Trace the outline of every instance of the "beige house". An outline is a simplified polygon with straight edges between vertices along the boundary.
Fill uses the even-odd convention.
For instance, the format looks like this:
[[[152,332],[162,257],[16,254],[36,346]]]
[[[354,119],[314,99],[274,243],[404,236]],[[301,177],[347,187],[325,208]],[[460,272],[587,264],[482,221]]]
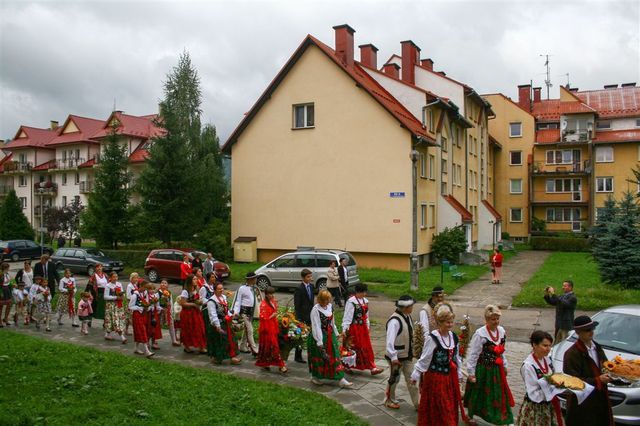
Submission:
[[[344,249],[354,254],[360,265],[405,270],[409,268],[414,236],[419,267],[427,266],[433,235],[448,226],[463,225],[467,228],[469,251],[491,242],[493,224],[478,223],[479,211],[491,213],[489,183],[490,148],[486,120],[492,114],[489,104],[469,88],[429,69],[430,60],[419,61],[420,49],[411,41],[401,42],[402,56],[395,56],[378,70],[377,49],[371,44],[360,45],[360,62],[354,59],[354,30],[347,25],[335,27],[335,49],[309,35],[305,39],[228,139],[223,148],[232,158],[232,239],[239,237],[256,237],[259,261],[265,261],[301,246]],[[470,189],[469,176],[477,177],[474,189]],[[473,141],[476,155],[470,153],[469,140]],[[479,241],[488,229],[489,241]]]

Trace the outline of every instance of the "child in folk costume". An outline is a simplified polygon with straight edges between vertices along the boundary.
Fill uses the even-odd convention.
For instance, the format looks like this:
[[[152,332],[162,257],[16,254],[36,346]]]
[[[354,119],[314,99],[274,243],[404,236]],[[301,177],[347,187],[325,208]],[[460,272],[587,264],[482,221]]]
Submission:
[[[435,307],[434,312],[437,325],[437,329],[432,331],[425,342],[420,359],[416,363],[411,378],[412,382],[420,384],[420,400],[417,424],[421,425],[458,426],[458,411],[460,407],[464,421],[468,421],[462,407],[459,385],[459,381],[461,377],[458,338],[452,331],[455,316],[450,306],[446,304],[440,304]]]
[[[14,316],[14,324],[17,328],[21,317],[25,321],[25,325],[28,324],[27,317],[25,316],[28,297],[28,293],[25,287],[25,283],[21,281],[17,283],[17,287],[13,289],[12,294],[15,311]]]
[[[139,275],[136,271],[130,274],[130,278],[126,288],[126,300],[130,302],[133,292],[138,289],[139,279]],[[125,314],[125,335],[130,335],[129,328],[132,322],[131,318],[132,314],[131,310],[127,308]]]
[[[35,292],[34,299],[33,299],[36,306],[35,316],[36,324],[36,328],[40,330],[40,325],[44,323],[46,332],[51,332],[50,324],[51,306],[51,297],[50,290],[48,286],[48,280],[45,278],[41,278],[38,287]]]
[[[160,284],[159,291],[159,304],[161,308],[160,315],[160,324],[168,327],[172,343],[172,346],[181,346],[176,336],[176,331],[173,316],[173,298],[168,286],[168,281],[163,279]]]
[[[200,353],[206,353],[206,340],[205,329],[200,307],[202,305],[202,301],[199,296],[197,286],[197,279],[194,275],[190,275],[186,278],[185,287],[182,291],[179,303],[182,308],[180,313],[181,335],[181,339],[185,353],[193,353],[192,347],[198,348]]]
[[[81,295],[81,299],[79,303],[77,309],[77,315],[81,322],[81,333],[88,336],[88,324],[91,319],[91,316],[93,312],[92,303],[92,298],[91,293],[87,292],[83,292]]]
[[[29,291],[28,298],[29,308],[27,313],[30,321],[36,322],[35,316],[36,308],[36,304],[35,299],[39,289],[40,289],[40,284],[43,278],[40,276],[34,276],[33,283]]]
[[[258,351],[258,356],[255,365],[267,370],[272,366],[279,367],[280,373],[285,373],[288,371],[282,358],[280,352],[278,337],[279,337],[279,326],[277,318],[278,310],[278,305],[275,299],[275,289],[269,286],[265,291],[265,298],[260,305],[260,317]]]
[[[553,342],[552,336],[546,332],[539,330],[532,333],[530,340],[533,351],[524,361],[520,370],[525,386],[525,392],[524,400],[521,406],[516,423],[517,426],[563,426],[561,407],[556,395],[551,401],[547,400],[538,381],[543,376],[554,373],[553,363],[549,355]]]
[[[513,424],[513,415],[511,409],[515,404],[506,378],[508,365],[504,354],[506,337],[505,329],[499,325],[501,314],[500,309],[494,305],[488,305],[485,309],[485,326],[476,330],[470,342],[467,360],[467,370],[469,375],[464,398],[464,402],[471,419],[475,414],[487,422],[498,425]]]
[[[311,325],[312,333],[309,334],[307,345],[308,349],[308,358],[309,370],[312,376],[311,382],[318,385],[323,385],[322,380],[338,381],[339,386],[346,388],[352,387],[352,383],[347,381],[344,377],[344,368],[342,364],[340,351],[337,337],[339,334],[335,325],[331,300],[332,300],[330,292],[326,290],[321,290],[317,297],[317,302],[311,310]]]
[[[237,364],[241,363],[241,359],[237,357],[237,344],[235,338],[235,334],[232,328],[232,317],[230,314],[227,298],[224,293],[224,285],[220,282],[214,283],[214,294],[206,300],[206,306],[202,309],[207,315],[207,322],[209,325],[207,328],[207,353],[211,358],[211,362],[215,364],[221,364],[223,360],[230,359],[231,364]],[[215,282],[215,274],[211,279]]]
[[[353,368],[359,370],[370,370],[372,376],[382,373],[383,369],[376,367],[369,333],[370,323],[368,312],[368,301],[366,297],[367,286],[363,284],[357,284],[355,287],[355,294],[348,299],[346,303],[345,308],[342,326],[343,334],[351,340],[351,348],[356,352],[356,364]],[[350,369],[346,371],[350,372]]]
[[[146,286],[149,296],[150,304],[149,313],[148,336],[151,342],[151,348],[155,350],[159,349],[157,342],[157,340],[162,339],[162,334],[160,320],[160,313],[162,308],[159,304],[160,297],[153,284],[147,282]]]
[[[109,281],[108,276],[104,273],[102,264],[99,263],[95,265],[94,274],[90,276],[85,291],[89,291],[92,295],[93,299],[93,305],[94,317],[98,319],[105,319],[105,301],[104,297],[105,289]],[[89,323],[89,327],[91,327],[91,320]]]
[[[132,313],[132,323],[134,339],[136,346],[134,353],[144,355],[149,358],[155,355],[154,353],[149,350],[148,342],[149,342],[148,326],[149,322],[149,314],[148,314],[151,303],[148,292],[144,283],[142,283],[133,292],[128,306]]]
[[[23,282],[25,285],[24,290],[25,294],[24,305],[24,310],[25,314],[24,319],[24,324],[28,325],[32,316],[32,308],[30,292],[34,282],[34,273],[31,264],[31,260],[26,260],[23,265],[23,269],[19,270],[15,278],[17,283]]]
[[[109,281],[104,291],[105,310],[104,320],[105,340],[115,340],[110,336],[113,331],[120,336],[121,343],[126,345],[127,341],[124,331],[125,314],[124,309],[124,290],[121,283],[117,281],[119,276],[116,272],[112,272],[109,277]]]
[[[8,326],[8,320],[12,302],[12,294],[11,281],[9,272],[10,266],[7,262],[3,262],[0,267],[2,275],[2,280],[0,283],[0,327]],[[3,309],[6,309],[5,313],[3,318]]]
[[[75,307],[75,302],[76,280],[71,276],[71,272],[69,269],[65,269],[63,278],[59,281],[57,306],[56,310],[58,315],[57,318],[58,325],[63,325],[62,321],[62,316],[66,313],[71,318],[73,327],[79,327],[76,316]]]
[[[395,394],[395,390],[400,379],[400,373],[404,376],[413,405],[417,409],[419,405],[419,395],[418,390],[415,384],[411,382],[412,363],[413,355],[413,322],[411,315],[415,301],[410,295],[403,295],[395,302],[396,308],[395,312],[391,315],[386,324],[386,352],[385,357],[390,365],[390,374],[386,390],[385,407],[398,410],[400,406],[396,400]]]

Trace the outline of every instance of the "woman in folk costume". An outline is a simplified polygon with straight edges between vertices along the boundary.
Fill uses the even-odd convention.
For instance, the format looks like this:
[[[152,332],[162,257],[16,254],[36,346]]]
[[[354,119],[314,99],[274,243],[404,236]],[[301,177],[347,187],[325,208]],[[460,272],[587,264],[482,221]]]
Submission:
[[[141,283],[132,293],[128,306],[130,311],[132,312],[132,323],[134,339],[136,346],[135,353],[138,354],[144,355],[149,358],[155,354],[150,351],[148,346],[149,338],[148,330],[149,316],[149,308],[151,304],[148,292],[144,283]]]
[[[160,321],[160,317],[162,308],[159,304],[160,296],[152,283],[147,283],[146,286],[148,292],[151,305],[150,306],[149,315],[148,332],[151,343],[151,348],[155,350],[160,349],[157,343],[157,340],[162,339],[162,331]]]
[[[51,304],[51,299],[52,299],[48,285],[48,281],[45,277],[36,282],[37,288],[33,299],[36,306],[36,314],[35,318],[36,324],[36,328],[40,330],[40,325],[44,323],[46,332],[51,332],[50,324]]]
[[[89,280],[85,290],[91,293],[93,298],[93,312],[94,310],[93,318],[100,319],[104,319],[105,307],[104,292],[109,280],[107,276],[103,271],[102,264],[99,263],[95,265],[94,274],[89,277]],[[88,325],[91,326],[91,320]]]
[[[104,320],[105,340],[115,340],[110,336],[112,332],[117,333],[120,337],[122,344],[126,344],[127,340],[124,331],[125,316],[124,299],[124,290],[121,283],[117,281],[119,276],[116,272],[112,272],[109,277],[109,281],[104,291],[105,311]]]
[[[131,300],[133,292],[138,289],[139,279],[139,275],[136,271],[130,274],[130,278],[126,288],[126,297],[127,301]],[[130,335],[129,328],[132,323],[132,311],[127,308],[125,314],[125,335]]]
[[[199,353],[206,353],[206,341],[205,328],[200,307],[202,305],[202,301],[199,296],[197,286],[197,279],[194,275],[190,275],[186,278],[185,287],[182,291],[179,303],[182,308],[180,315],[181,327],[181,339],[185,353],[193,353],[192,347],[198,348]]]
[[[202,310],[208,315],[207,322],[209,325],[207,328],[207,353],[211,358],[211,362],[215,364],[221,364],[223,360],[230,359],[231,364],[238,364],[242,361],[237,356],[237,344],[235,340],[235,335],[232,329],[232,318],[229,314],[229,307],[227,299],[224,293],[224,285],[220,282],[214,283],[214,293],[211,297],[207,299],[206,308]],[[211,280],[216,280],[214,275]]]
[[[459,381],[461,377],[459,352],[457,336],[452,332],[455,316],[449,304],[439,304],[434,308],[434,312],[437,328],[429,333],[428,338],[425,342],[420,359],[416,363],[411,378],[412,383],[419,383],[420,389],[420,399],[417,425],[458,426],[458,409],[460,408],[464,420],[468,421],[462,407],[459,385]]]
[[[525,392],[524,400],[521,406],[516,423],[517,426],[563,426],[563,421],[561,409],[557,396],[548,402],[538,381],[546,375],[554,373],[553,363],[549,356],[553,341],[552,335],[538,329],[531,334],[530,341],[533,350],[524,361],[520,370],[525,386]]]
[[[470,342],[467,360],[467,370],[469,375],[464,398],[465,405],[468,409],[468,415],[471,419],[475,414],[485,421],[496,425],[513,424],[513,415],[511,409],[515,404],[507,380],[507,361],[504,354],[506,338],[505,329],[499,325],[501,314],[500,309],[494,305],[488,305],[485,309],[485,326],[476,330]]]
[[[350,347],[356,352],[356,364],[353,368],[357,370],[370,370],[372,376],[382,373],[383,369],[379,368],[375,365],[374,354],[371,343],[369,330],[370,328],[368,300],[366,297],[367,285],[359,283],[355,287],[355,294],[347,300],[344,313],[342,327],[343,333],[350,341]],[[351,373],[351,368],[346,371]]]
[[[160,317],[160,323],[168,328],[172,343],[172,346],[176,347],[181,346],[176,336],[176,331],[173,316],[173,298],[168,286],[168,281],[164,279],[160,281],[159,294],[159,304],[161,308]]]
[[[9,325],[8,322],[9,314],[11,310],[12,300],[12,291],[11,280],[9,272],[10,268],[10,264],[4,261],[1,265],[1,270],[2,276],[0,284],[0,328]],[[6,309],[5,313],[3,318],[3,308]]]
[[[58,315],[57,319],[58,325],[63,325],[62,321],[62,316],[66,313],[72,321],[72,327],[79,327],[76,316],[75,307],[76,280],[71,276],[71,272],[69,269],[65,269],[63,278],[59,281],[57,306],[56,310]]]
[[[335,325],[330,292],[326,290],[321,290],[317,297],[317,302],[311,310],[311,325],[312,333],[309,334],[307,343],[308,351],[308,358],[309,370],[312,376],[311,382],[322,386],[324,380],[338,381],[339,387],[352,387],[352,383],[347,381],[344,377],[344,368],[342,364],[339,346],[337,338],[339,334]]]
[[[255,365],[267,370],[272,366],[279,367],[280,373],[285,373],[289,370],[285,367],[285,363],[281,357],[278,338],[279,334],[279,327],[277,317],[278,309],[278,305],[275,299],[275,289],[269,286],[265,291],[265,298],[260,305],[260,317],[258,351],[258,356]]]

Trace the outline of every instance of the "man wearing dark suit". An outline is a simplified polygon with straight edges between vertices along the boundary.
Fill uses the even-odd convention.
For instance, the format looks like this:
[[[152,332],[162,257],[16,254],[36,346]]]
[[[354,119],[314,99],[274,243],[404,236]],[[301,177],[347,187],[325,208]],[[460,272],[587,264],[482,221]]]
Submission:
[[[544,299],[547,303],[556,307],[555,332],[554,343],[559,343],[566,338],[573,325],[574,314],[577,303],[577,299],[573,291],[573,282],[569,280],[564,281],[562,286],[564,295],[556,296],[553,287],[547,287],[545,290]]]
[[[563,362],[563,372],[579,378],[595,387],[591,394],[578,406],[576,396],[570,396],[567,402],[567,409],[566,426],[614,426],[613,418],[608,393],[607,385],[611,380],[610,375],[602,373],[602,365],[607,359],[602,347],[593,340],[594,328],[599,324],[587,316],[579,316],[574,320],[573,327],[579,339],[565,352]]]
[[[40,276],[48,280],[48,284],[50,291],[52,300],[57,288],[60,278],[57,272],[54,264],[49,259],[49,255],[43,254],[39,260],[41,261],[34,265],[34,276]]]
[[[340,259],[340,265],[338,268],[339,279],[340,285],[342,289],[342,295],[344,299],[344,303],[346,306],[346,303],[349,298],[348,286],[349,284],[347,264],[348,264],[348,260],[345,256]]]
[[[302,282],[295,291],[294,296],[294,305],[296,318],[306,324],[310,327],[311,325],[310,313],[314,305],[314,296],[312,282],[313,277],[311,271],[307,269],[301,270]],[[305,361],[302,357],[302,349],[299,345],[295,351],[295,362],[305,363]]]

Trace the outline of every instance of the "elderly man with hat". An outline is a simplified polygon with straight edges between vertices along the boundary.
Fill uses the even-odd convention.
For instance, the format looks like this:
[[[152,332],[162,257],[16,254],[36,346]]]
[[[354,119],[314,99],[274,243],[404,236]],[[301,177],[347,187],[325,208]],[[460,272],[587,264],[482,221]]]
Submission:
[[[595,387],[594,391],[579,406],[576,397],[571,394],[567,402],[567,415],[566,422],[567,426],[605,426],[614,424],[608,394],[607,384],[612,380],[608,375],[602,373],[602,365],[607,359],[602,347],[593,340],[594,330],[598,323],[587,316],[580,316],[574,319],[573,327],[579,339],[564,353],[563,372],[579,378]]]
[[[435,286],[432,291],[430,299],[428,301],[419,312],[419,321],[422,326],[425,338],[432,330],[437,329],[435,319],[433,314],[433,310],[438,303],[443,303],[445,298],[446,294],[442,286]]]
[[[258,348],[254,340],[253,321],[256,303],[255,288],[255,284],[257,280],[257,275],[253,272],[248,272],[245,277],[246,282],[237,291],[232,310],[234,318],[240,317],[243,324],[243,333],[239,347],[240,352],[251,353],[257,357]]]
[[[413,350],[413,330],[411,314],[415,301],[410,295],[403,295],[395,302],[396,308],[395,312],[391,315],[386,324],[386,352],[385,357],[390,365],[390,374],[386,391],[385,407],[396,409],[401,408],[395,398],[395,390],[400,378],[401,372],[405,379],[413,405],[417,409],[419,405],[419,393],[415,384],[411,382]]]

